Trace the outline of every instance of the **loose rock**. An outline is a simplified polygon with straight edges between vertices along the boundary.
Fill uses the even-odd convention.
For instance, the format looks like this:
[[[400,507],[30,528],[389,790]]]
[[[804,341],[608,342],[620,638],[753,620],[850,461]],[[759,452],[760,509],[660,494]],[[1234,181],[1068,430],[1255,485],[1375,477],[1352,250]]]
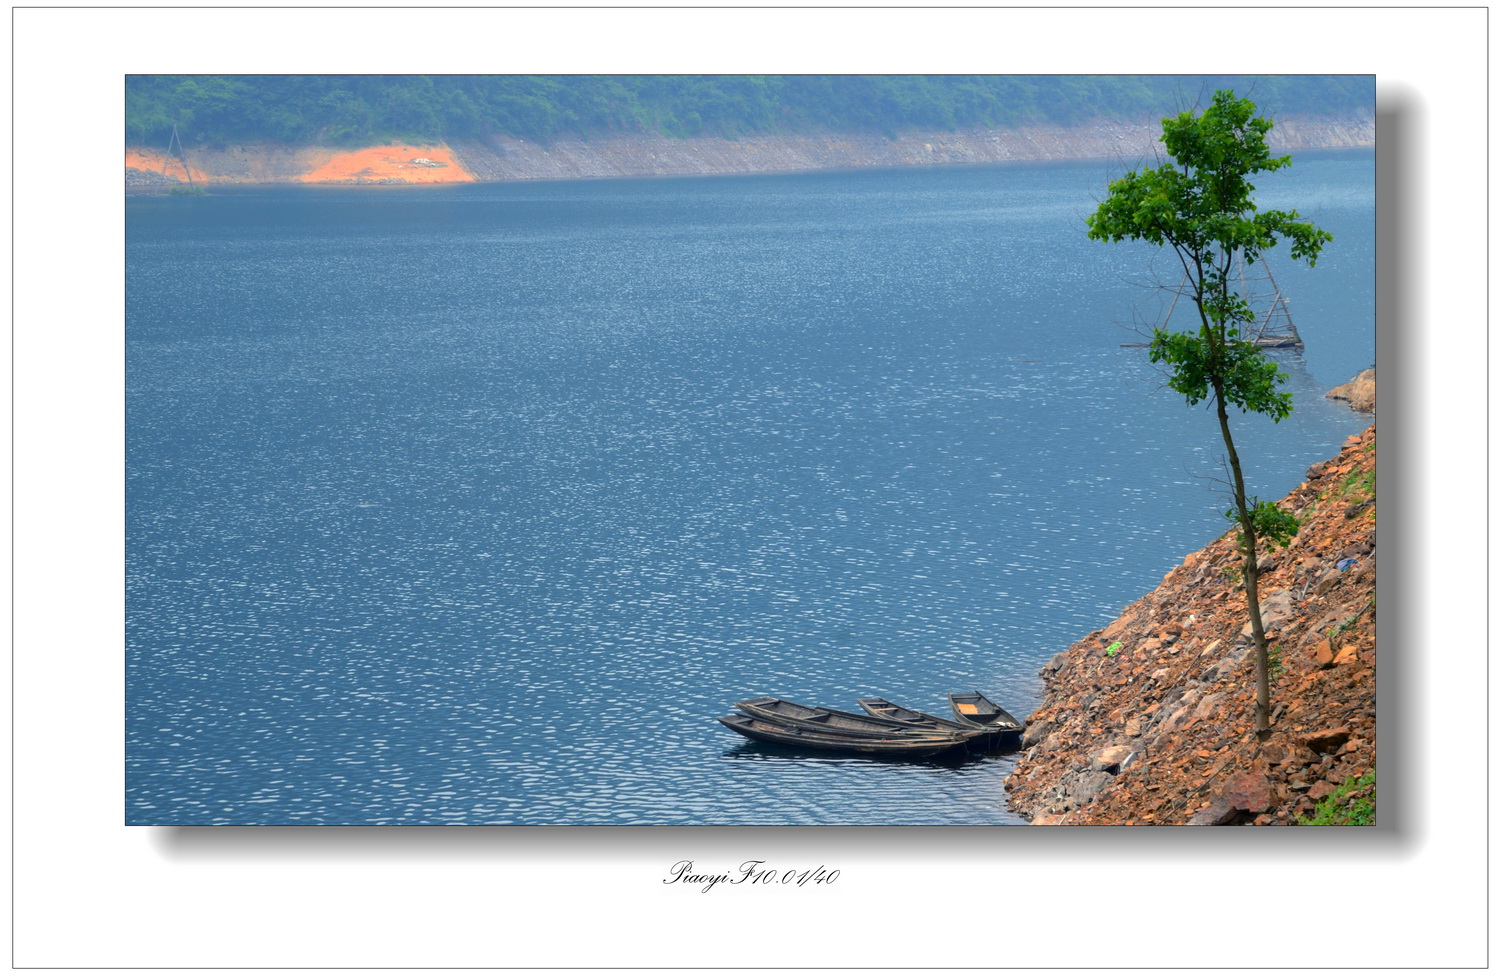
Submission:
[[[1260,582],[1273,666],[1271,693],[1274,721],[1266,738],[1254,734],[1255,667],[1243,589],[1234,570],[1240,563],[1232,531],[1185,559],[1156,590],[1129,606],[1113,621],[1052,658],[1042,672],[1047,688],[1025,739],[1027,749],[1006,784],[1011,807],[1034,821],[1061,824],[1288,824],[1309,813],[1315,802],[1376,764],[1375,715],[1375,542],[1371,521],[1345,518],[1342,485],[1373,484],[1375,427],[1349,440],[1338,456],[1309,469],[1308,480],[1280,502],[1303,521],[1289,548],[1281,549]],[[1333,567],[1343,557],[1357,560],[1342,572]]]

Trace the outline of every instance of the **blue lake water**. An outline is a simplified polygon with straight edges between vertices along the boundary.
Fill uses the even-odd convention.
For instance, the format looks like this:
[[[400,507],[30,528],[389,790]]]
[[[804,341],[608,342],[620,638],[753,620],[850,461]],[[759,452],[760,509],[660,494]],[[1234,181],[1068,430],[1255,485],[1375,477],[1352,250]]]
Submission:
[[[739,699],[764,694],[844,708],[871,694],[943,714],[946,692],[979,688],[1022,717],[1038,702],[1040,665],[1154,586],[1173,565],[1223,531],[1220,452],[1212,416],[1165,389],[1132,332],[1161,309],[1144,275],[1168,265],[1149,248],[1088,242],[1082,221],[1119,167],[1083,163],[831,174],[371,189],[267,188],[127,202],[126,823],[145,824],[1012,824],[1002,786],[1014,757],[909,764],[787,753],[740,738],[714,721]],[[1374,362],[1374,160],[1359,153],[1306,156],[1262,183],[1261,204],[1296,207],[1336,236],[1316,270],[1270,257],[1308,348],[1282,356],[1298,407],[1282,425],[1242,418],[1243,454],[1255,493],[1274,499],[1369,421],[1321,396]]]

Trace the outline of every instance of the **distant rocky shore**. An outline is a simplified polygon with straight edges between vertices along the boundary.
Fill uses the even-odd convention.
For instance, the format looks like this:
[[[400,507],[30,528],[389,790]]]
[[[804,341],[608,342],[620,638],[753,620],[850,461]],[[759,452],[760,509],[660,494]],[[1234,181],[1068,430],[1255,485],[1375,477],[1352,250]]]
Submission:
[[[1073,127],[1044,126],[885,136],[875,133],[675,140],[657,136],[620,137],[607,140],[561,140],[545,145],[498,137],[484,143],[455,147],[465,166],[480,180],[506,180],[728,174],[1082,159],[1118,159],[1132,164],[1156,149],[1161,121],[1154,119],[1131,123],[1104,121]],[[1373,118],[1279,122],[1274,132],[1284,150],[1370,147],[1374,144]]]
[[[1335,388],[1326,394],[1328,398],[1347,402],[1353,410],[1365,413],[1374,413],[1376,405],[1375,380],[1375,367],[1362,372],[1347,383]]]
[[[291,183],[376,184],[716,175],[1080,159],[1117,159],[1131,165],[1155,153],[1161,126],[1156,118],[1134,122],[1102,121],[1070,127],[1040,126],[887,136],[876,133],[673,139],[662,135],[635,135],[593,139],[569,138],[540,143],[504,137],[449,145],[370,147],[354,151],[269,144],[189,149],[187,156],[196,183]],[[1371,148],[1374,144],[1374,116],[1278,120],[1272,136],[1276,151]],[[180,162],[151,147],[128,147],[126,159],[127,190],[144,191],[186,179]],[[451,161],[452,165],[436,172],[416,161],[423,158]],[[371,165],[372,152],[384,158]]]

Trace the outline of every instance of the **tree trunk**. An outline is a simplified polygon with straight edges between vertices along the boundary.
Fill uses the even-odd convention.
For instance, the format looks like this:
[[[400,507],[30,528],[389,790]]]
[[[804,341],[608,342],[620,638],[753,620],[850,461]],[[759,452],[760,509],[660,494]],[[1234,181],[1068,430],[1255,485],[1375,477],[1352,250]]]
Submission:
[[[1270,727],[1269,656],[1259,602],[1258,541],[1245,487],[1241,465],[1233,442],[1222,387],[1215,383],[1217,415],[1231,470],[1235,505],[1240,526],[1244,568],[1243,573],[1256,662],[1255,731],[1259,734],[1267,732]]]

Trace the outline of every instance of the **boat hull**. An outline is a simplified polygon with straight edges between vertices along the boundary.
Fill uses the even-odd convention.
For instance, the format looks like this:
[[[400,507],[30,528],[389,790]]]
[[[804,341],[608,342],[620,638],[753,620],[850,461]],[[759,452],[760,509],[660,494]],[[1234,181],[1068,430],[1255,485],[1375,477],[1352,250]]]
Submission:
[[[734,703],[735,707],[753,717],[772,723],[819,733],[850,734],[890,738],[918,735],[941,734],[951,737],[969,737],[969,731],[960,727],[944,730],[920,728],[907,723],[832,709],[813,707],[770,697],[763,697]]]
[[[1007,726],[996,727],[961,723],[900,706],[881,698],[857,699],[859,706],[873,716],[900,722],[915,729],[942,732],[955,732],[969,736],[972,751],[983,753],[1001,752],[1019,744],[1019,727],[1013,729]]]
[[[857,699],[857,704],[871,716],[917,727],[925,727],[961,731],[974,728],[949,719],[945,719],[900,706],[881,698]]]
[[[731,715],[717,719],[725,726],[747,738],[764,743],[816,751],[871,757],[925,759],[966,751],[966,740],[941,737],[910,736],[888,739],[869,736],[820,733],[781,725],[747,715]]]

